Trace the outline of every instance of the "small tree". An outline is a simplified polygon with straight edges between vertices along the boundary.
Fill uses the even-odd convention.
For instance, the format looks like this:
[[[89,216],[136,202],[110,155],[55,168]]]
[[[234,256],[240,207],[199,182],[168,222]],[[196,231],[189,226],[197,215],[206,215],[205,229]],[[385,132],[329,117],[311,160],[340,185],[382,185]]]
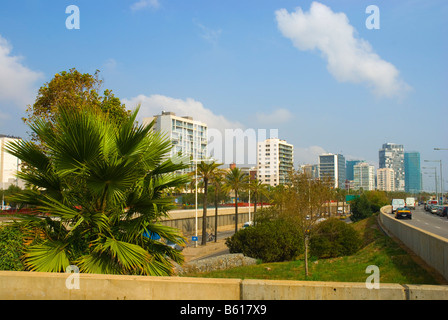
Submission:
[[[62,272],[71,264],[77,265],[81,272],[96,273],[159,275],[170,275],[173,270],[172,261],[182,264],[183,258],[181,253],[167,245],[153,239],[154,234],[182,246],[184,239],[177,229],[164,226],[158,222],[174,207],[172,200],[165,195],[167,190],[183,185],[188,181],[186,177],[175,175],[175,171],[183,169],[186,165],[173,163],[167,156],[171,148],[170,142],[152,131],[152,125],[144,126],[135,124],[137,110],[122,124],[112,121],[102,112],[89,108],[83,110],[62,106],[51,123],[38,118],[30,123],[30,127],[45,147],[41,148],[33,141],[18,140],[7,145],[8,152],[27,163],[32,169],[25,172],[19,172],[18,177],[28,183],[29,188],[14,196],[16,201],[33,207],[38,216],[31,217],[18,224],[26,234],[34,237],[32,243],[26,247],[24,263],[28,270],[46,272]]]
[[[362,194],[361,196],[351,201],[351,208],[352,214],[349,218],[354,222],[367,218],[372,215],[373,211],[372,212],[371,204],[369,200],[365,194]]]
[[[235,195],[234,204],[235,202],[235,232],[239,231],[238,230],[238,199],[239,191],[246,188],[249,181],[248,175],[243,172],[239,168],[235,167],[228,172],[225,177],[224,183],[226,184],[224,186],[227,191],[233,190]]]
[[[221,164],[214,161],[201,161],[197,166],[197,173],[202,179],[204,184],[203,205],[203,210],[202,233],[202,245],[206,245],[207,237],[206,238],[207,224],[207,208],[208,204],[207,202],[208,190],[208,186],[209,182],[214,176],[216,171]]]
[[[331,190],[329,186],[329,181],[323,180],[312,179],[306,174],[301,172],[291,171],[289,174],[289,182],[284,188],[284,192],[288,201],[283,203],[282,215],[288,217],[291,223],[295,223],[300,227],[303,238],[305,261],[305,275],[308,276],[308,266],[309,244],[310,233],[313,228],[321,217],[324,205],[330,201]]]

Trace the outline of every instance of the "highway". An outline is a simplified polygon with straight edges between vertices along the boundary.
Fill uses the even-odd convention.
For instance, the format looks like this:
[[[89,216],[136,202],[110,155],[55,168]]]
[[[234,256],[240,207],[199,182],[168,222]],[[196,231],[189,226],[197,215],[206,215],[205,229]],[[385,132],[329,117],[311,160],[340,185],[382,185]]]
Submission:
[[[413,226],[419,228],[437,235],[448,239],[448,221],[447,217],[441,217],[431,213],[424,210],[424,206],[422,205],[416,207],[412,212],[412,220],[404,219],[399,220]]]

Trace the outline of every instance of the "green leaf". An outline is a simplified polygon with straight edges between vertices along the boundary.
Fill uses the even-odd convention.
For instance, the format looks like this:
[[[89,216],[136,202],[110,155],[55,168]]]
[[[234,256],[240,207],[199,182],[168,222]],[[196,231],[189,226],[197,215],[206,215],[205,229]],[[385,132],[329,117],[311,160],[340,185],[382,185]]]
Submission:
[[[66,267],[70,265],[67,253],[65,250],[68,245],[59,242],[45,241],[45,242],[37,245],[31,246],[29,248],[26,252],[24,262],[27,267],[32,271],[43,272],[61,272],[65,271]]]

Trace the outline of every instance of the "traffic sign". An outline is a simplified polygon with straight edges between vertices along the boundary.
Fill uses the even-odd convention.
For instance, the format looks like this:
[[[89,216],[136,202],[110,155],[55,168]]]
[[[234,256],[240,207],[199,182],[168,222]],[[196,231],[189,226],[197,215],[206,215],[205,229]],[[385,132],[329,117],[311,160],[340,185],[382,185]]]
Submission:
[[[192,239],[192,241],[198,241],[198,237],[197,236],[193,236]]]

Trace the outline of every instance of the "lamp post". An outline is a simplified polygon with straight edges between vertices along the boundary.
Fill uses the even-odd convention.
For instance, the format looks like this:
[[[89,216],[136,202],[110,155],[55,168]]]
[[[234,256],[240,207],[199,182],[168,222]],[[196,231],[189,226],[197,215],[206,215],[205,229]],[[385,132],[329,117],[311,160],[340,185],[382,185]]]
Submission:
[[[437,175],[437,171],[436,173],[437,168],[435,167],[422,167],[422,169],[434,169],[435,185],[436,198],[438,202],[438,190]]]
[[[443,176],[442,171],[443,173],[442,164],[442,160],[424,160],[424,162],[439,162],[440,164],[440,185],[441,197],[442,199],[440,204],[443,204],[443,196],[444,192],[443,187]],[[439,199],[437,199],[438,201],[439,203]]]
[[[442,205],[443,203],[443,192],[444,194],[443,187],[443,180],[441,175],[442,194]],[[438,151],[443,150],[448,150],[448,148],[434,148],[434,150],[440,150]],[[442,173],[442,170],[441,171]]]

